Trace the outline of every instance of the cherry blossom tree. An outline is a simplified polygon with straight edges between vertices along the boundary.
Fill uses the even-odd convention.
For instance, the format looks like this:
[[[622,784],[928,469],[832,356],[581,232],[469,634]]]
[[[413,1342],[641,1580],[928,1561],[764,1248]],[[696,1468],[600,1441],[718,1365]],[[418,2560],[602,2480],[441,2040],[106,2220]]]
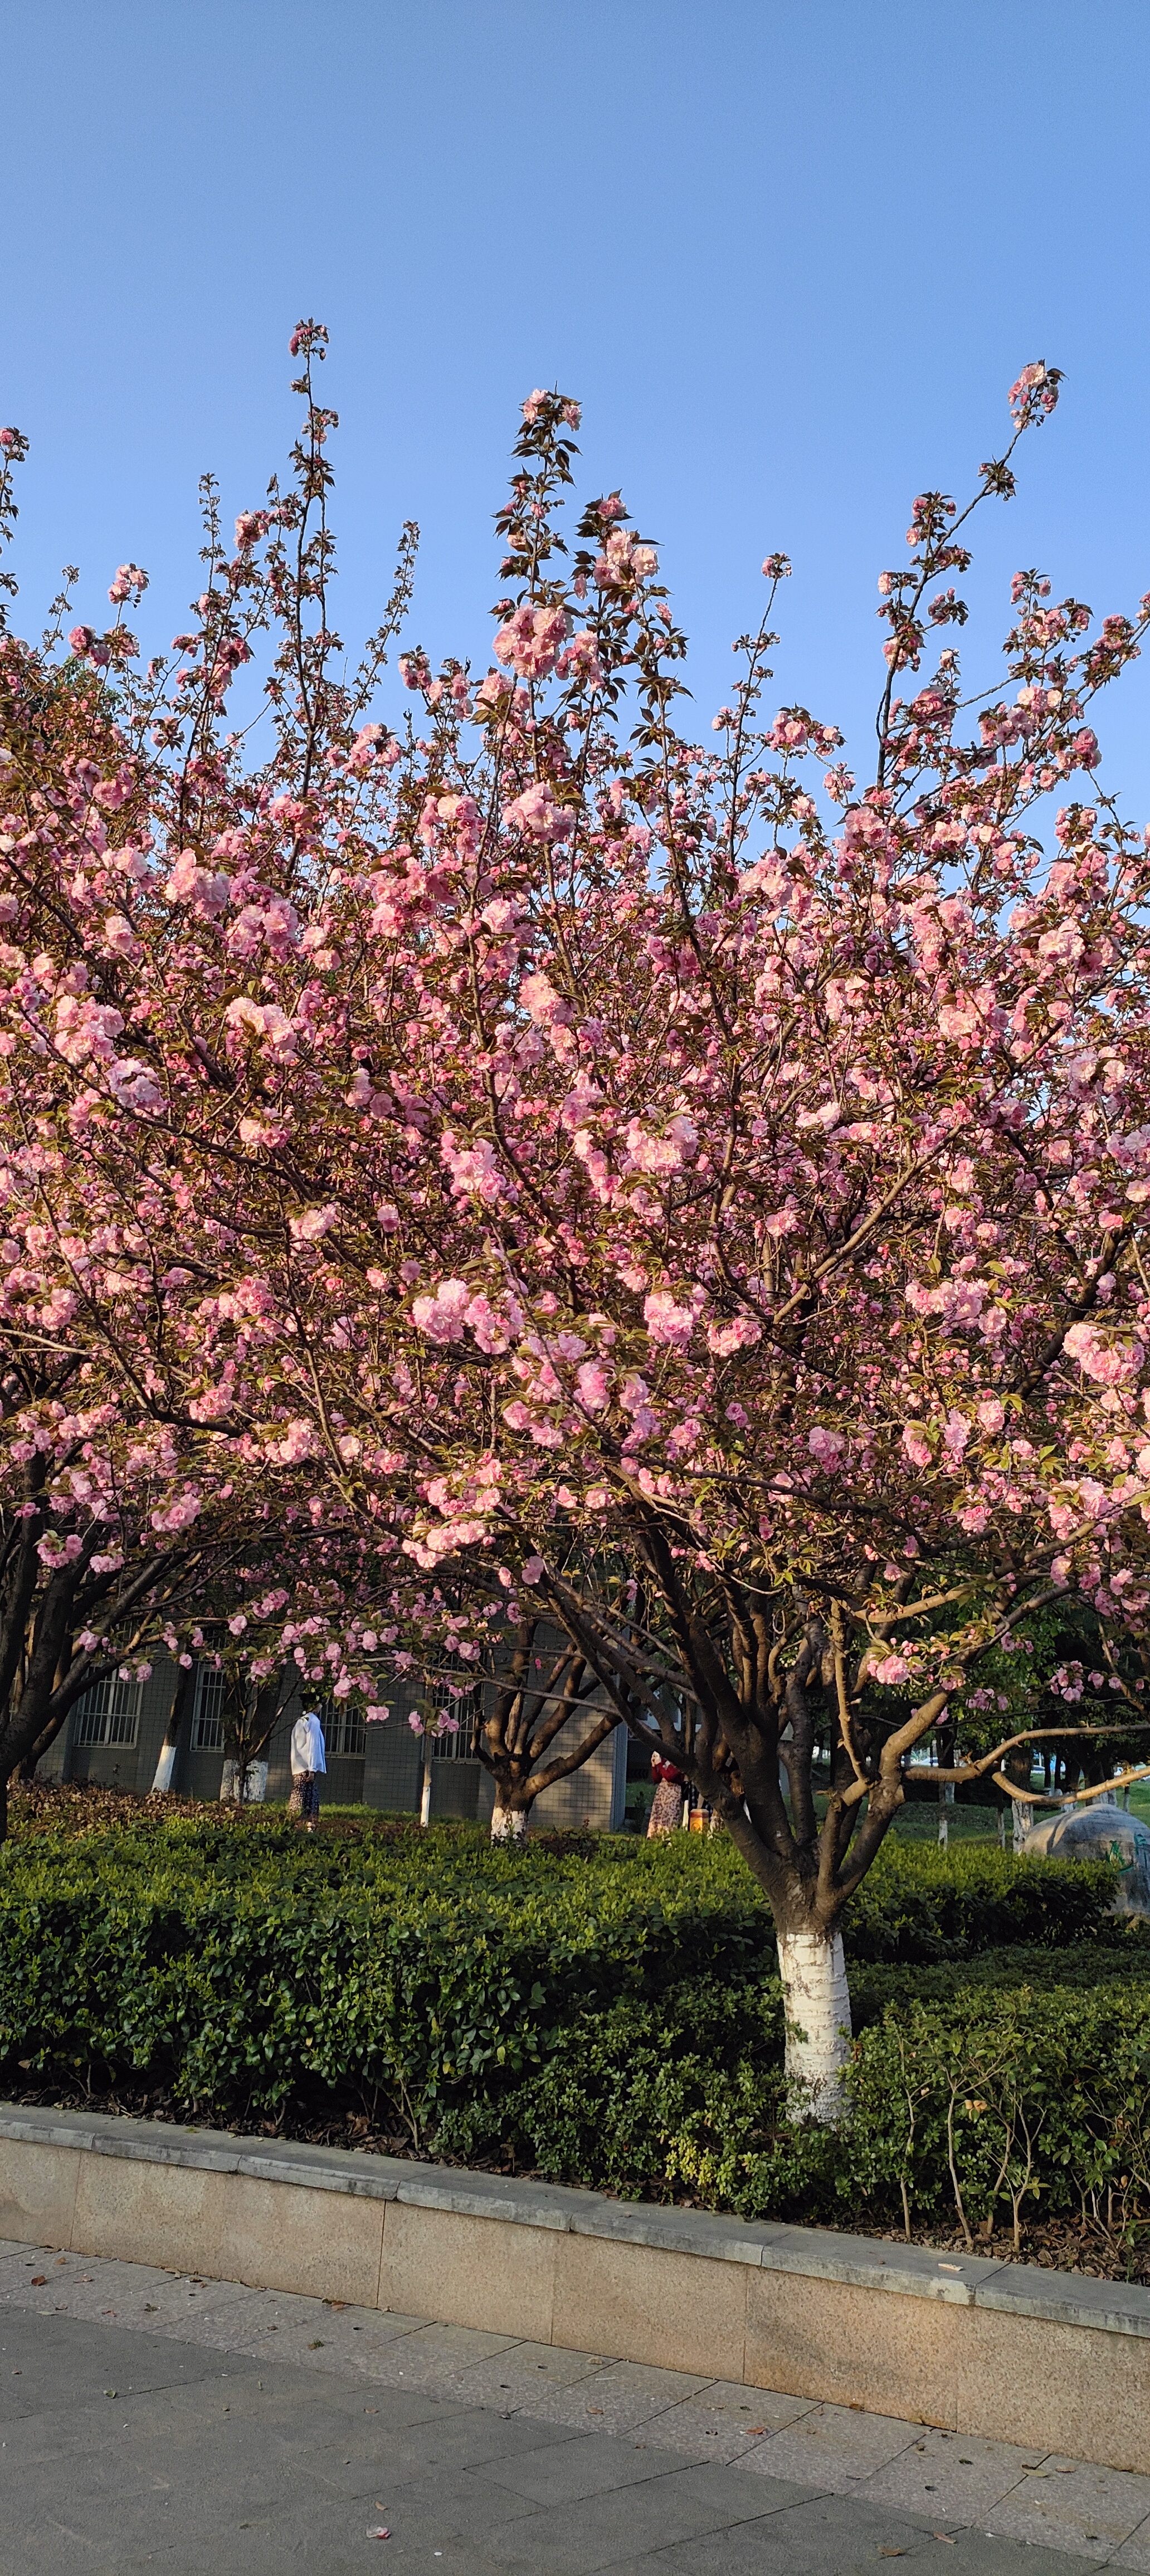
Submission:
[[[1109,1644],[1137,1731],[1150,1507],[1146,847],[1101,785],[1093,701],[1138,654],[1148,615],[1094,617],[1032,570],[1015,577],[1004,683],[970,688],[958,663],[972,513],[1012,494],[1016,440],[1055,409],[1058,371],[1031,365],[1011,391],[1012,436],[963,510],[933,491],[913,504],[907,565],[880,578],[886,656],[873,776],[860,788],[836,730],[799,703],[762,715],[785,559],[768,555],[763,619],[738,642],[740,678],[703,746],[675,724],[685,647],[656,558],[615,491],[587,505],[568,553],[560,510],[573,479],[577,406],[543,391],[523,406],[490,668],[403,653],[406,717],[378,713],[383,653],[408,597],[405,547],[392,611],[350,685],[332,627],[326,412],[313,390],[323,335],[299,332],[307,416],[291,489],[239,519],[230,549],[208,494],[208,574],[179,667],[133,678],[126,644],[76,628],[65,683],[114,707],[122,764],[95,763],[87,793],[136,780],[152,837],[115,825],[116,923],[109,927],[109,852],[39,858],[86,983],[37,1004],[47,1070],[68,1121],[92,1094],[120,1200],[142,1169],[191,1242],[170,1330],[186,1421],[209,1424],[230,1476],[281,1480],[298,1537],[321,1533],[327,1573],[276,1634],[303,1669],[381,1706],[383,1675],[443,1660],[504,1674],[524,1625],[545,1617],[638,1738],[674,1762],[719,1815],[770,1904],[787,1998],[790,2070],[817,2116],[836,2116],[849,2022],[841,1918],[900,1807],[907,1761],[1049,1605],[1068,1600]],[[261,768],[225,730],[227,694],[264,637],[271,739]],[[977,1757],[1008,1786],[1003,1744]],[[830,1746],[829,1787],[816,1794],[818,1743]]]
[[[328,918],[343,961],[347,1090],[330,1096],[310,1227],[323,1241],[310,1341],[335,1294],[347,1338],[319,1373],[365,1495],[378,1492],[372,1456],[419,1499],[402,1548],[429,1579],[424,1595],[393,1594],[398,1618],[443,1616],[437,1574],[472,1592],[474,1653],[534,1596],[642,1737],[674,1760],[719,1814],[771,1902],[788,2002],[792,2070],[822,2116],[836,2112],[848,2021],[840,1920],[902,1802],[904,1766],[989,1657],[1070,1589],[1109,1630],[1139,1629],[1145,1612],[1147,1294],[1140,1246],[1147,1181],[1145,847],[1100,790],[1091,701],[1137,653],[1147,617],[1094,619],[1032,572],[1017,577],[1006,653],[1009,685],[964,701],[955,646],[906,698],[932,630],[962,624],[968,512],[931,493],[914,504],[909,569],[882,577],[887,668],[874,781],[859,793],[834,730],[798,706],[759,720],[781,559],[767,558],[768,604],[714,749],[691,745],[670,724],[682,648],[655,562],[613,494],[585,513],[572,580],[559,580],[553,502],[570,475],[572,406],[541,395],[525,407],[494,662],[484,679],[406,658],[428,732],[407,744],[387,847],[364,847]],[[1014,439],[1054,408],[1057,373],[1035,366],[1013,388]],[[983,468],[972,509],[1014,488],[1010,451]],[[819,1734],[832,1744],[830,1792],[820,1814],[812,1762]]]
[[[61,663],[54,629],[38,651],[0,634],[0,1717],[0,1832],[11,1771],[35,1766],[84,1691],[117,1671],[143,1676],[160,1641],[171,1650],[206,1615],[248,1626],[246,1603],[314,1618],[317,1599],[342,1598],[363,1546],[354,1532],[295,1492],[298,1441],[289,1428],[244,1450],[231,1439],[228,1390],[205,1387],[200,1306],[212,1283],[232,1282],[232,1240],[214,1202],[202,1212],[162,1117],[161,1062],[172,1080],[213,1081],[196,1048],[197,996],[176,977],[177,1015],[157,1019],[178,912],[149,910],[150,951],[128,917],[152,898],[155,856],[186,817],[221,671],[239,669],[242,656],[222,649],[235,628],[205,593],[204,626],[211,652],[183,763],[154,757],[170,743],[173,719],[155,711],[159,664],[136,689],[125,675],[138,650],[121,611],[146,588],[146,576],[131,564],[119,568],[109,593],[118,617],[107,636],[77,626]],[[8,432],[0,440],[0,535],[12,524],[11,474],[24,442]],[[251,1684],[261,1706],[282,1635]],[[248,1326],[258,1340],[258,1299]]]

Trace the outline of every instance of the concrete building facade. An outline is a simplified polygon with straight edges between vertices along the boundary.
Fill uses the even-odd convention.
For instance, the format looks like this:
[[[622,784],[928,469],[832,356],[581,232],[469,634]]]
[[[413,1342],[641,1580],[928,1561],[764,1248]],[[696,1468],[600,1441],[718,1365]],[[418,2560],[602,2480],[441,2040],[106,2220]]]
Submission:
[[[144,1795],[151,1789],[177,1687],[178,1667],[166,1654],[157,1657],[147,1682],[101,1684],[73,1709],[66,1726],[38,1767],[43,1780],[87,1780]],[[327,1750],[326,1802],[401,1814],[419,1811],[423,1743],[406,1722],[406,1698],[387,1722],[369,1725],[349,1708],[321,1704]],[[541,1795],[530,1812],[534,1829],[614,1831],[624,1826],[628,1739],[618,1727],[579,1770]],[[492,1684],[482,1684],[466,1695],[459,1732],[434,1742],[432,1762],[432,1818],[488,1820],[494,1804],[493,1782],[473,1752],[474,1728]],[[209,1800],[219,1798],[224,1760],[219,1678],[209,1660],[200,1663],[182,1720],[172,1787],[178,1795]],[[302,1705],[316,1705],[315,1696],[297,1690],[288,1701],[268,1746],[267,1802],[285,1804],[290,1791],[290,1734]],[[566,1729],[555,1740],[554,1753],[564,1748]]]

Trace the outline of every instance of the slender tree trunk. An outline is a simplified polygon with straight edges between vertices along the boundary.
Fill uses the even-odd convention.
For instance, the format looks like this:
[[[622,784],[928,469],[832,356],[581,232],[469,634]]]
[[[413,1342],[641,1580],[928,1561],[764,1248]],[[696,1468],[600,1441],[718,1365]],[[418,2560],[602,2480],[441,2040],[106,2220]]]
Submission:
[[[161,1747],[152,1786],[152,1794],[165,1794],[172,1790],[178,1750],[177,1738],[173,1735],[166,1735]]]
[[[432,1768],[433,1758],[431,1736],[425,1733],[423,1743],[422,1778],[420,1808],[420,1825],[424,1830],[429,1826],[431,1813],[432,1787],[433,1772]]]
[[[179,1738],[184,1713],[193,1679],[193,1674],[190,1668],[179,1667],[171,1706],[152,1784],[152,1794],[167,1793],[172,1789],[178,1755]]]
[[[798,2116],[831,2126],[842,2117],[845,2107],[843,2079],[850,2055],[851,2015],[842,1934],[836,1930],[829,1938],[814,1931],[778,1931],[777,1942],[786,2020],[785,2074],[799,2089],[796,2105]]]

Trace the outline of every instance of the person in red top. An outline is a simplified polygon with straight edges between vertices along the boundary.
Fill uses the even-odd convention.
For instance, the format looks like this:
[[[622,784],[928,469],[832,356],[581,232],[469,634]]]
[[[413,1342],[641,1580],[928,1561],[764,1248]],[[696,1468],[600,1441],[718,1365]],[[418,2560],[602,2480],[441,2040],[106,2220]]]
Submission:
[[[684,1774],[658,1754],[653,1754],[651,1765],[652,1773],[657,1785],[648,1821],[647,1834],[649,1838],[677,1830],[682,1822]]]

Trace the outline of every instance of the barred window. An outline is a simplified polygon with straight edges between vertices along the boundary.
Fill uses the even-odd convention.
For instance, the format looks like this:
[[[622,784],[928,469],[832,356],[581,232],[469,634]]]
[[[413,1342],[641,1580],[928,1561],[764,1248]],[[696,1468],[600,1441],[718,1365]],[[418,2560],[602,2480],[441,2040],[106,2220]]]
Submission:
[[[77,1746],[118,1746],[132,1749],[137,1742],[143,1683],[136,1681],[125,1682],[110,1676],[92,1687],[79,1702],[75,1740]]]
[[[318,1710],[328,1757],[360,1757],[366,1752],[365,1720],[361,1709],[354,1708],[347,1702],[329,1701]]]
[[[432,1711],[456,1721],[456,1727],[432,1739],[433,1758],[441,1760],[473,1760],[477,1758],[476,1746],[483,1720],[482,1683],[470,1677],[467,1667],[461,1661],[433,1676],[428,1687],[428,1704]],[[465,1688],[452,1690],[456,1670],[461,1678],[468,1676]]]
[[[192,1745],[195,1750],[221,1749],[224,1742],[223,1713],[226,1675],[203,1661],[197,1667],[192,1729]]]

